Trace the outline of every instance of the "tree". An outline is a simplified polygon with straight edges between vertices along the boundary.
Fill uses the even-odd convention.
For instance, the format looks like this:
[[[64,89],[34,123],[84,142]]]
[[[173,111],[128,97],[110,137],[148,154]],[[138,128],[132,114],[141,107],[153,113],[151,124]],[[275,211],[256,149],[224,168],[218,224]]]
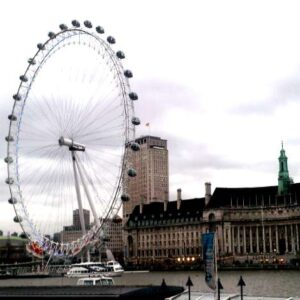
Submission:
[[[26,233],[23,232],[19,234],[19,237],[23,239],[26,239],[27,237]]]
[[[11,236],[16,237],[18,237],[18,233],[17,232],[13,232],[11,235]]]
[[[3,236],[3,232],[4,231],[0,230],[0,236]]]

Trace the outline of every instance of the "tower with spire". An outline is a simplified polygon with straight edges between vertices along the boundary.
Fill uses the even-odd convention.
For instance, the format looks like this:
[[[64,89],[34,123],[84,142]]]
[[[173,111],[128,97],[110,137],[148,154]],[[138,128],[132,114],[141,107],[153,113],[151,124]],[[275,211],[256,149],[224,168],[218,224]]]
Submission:
[[[288,164],[288,159],[285,153],[285,151],[283,147],[283,143],[282,141],[282,146],[278,160],[279,160],[279,165],[278,184],[278,195],[284,195],[288,193],[289,191],[290,184],[292,183],[292,179],[289,177]]]

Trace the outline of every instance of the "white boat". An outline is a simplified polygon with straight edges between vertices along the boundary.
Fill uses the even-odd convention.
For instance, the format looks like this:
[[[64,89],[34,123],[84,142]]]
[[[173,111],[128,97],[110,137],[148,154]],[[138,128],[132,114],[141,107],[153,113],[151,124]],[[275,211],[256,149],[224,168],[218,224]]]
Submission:
[[[120,263],[116,261],[112,260],[113,261],[108,261],[105,265],[108,270],[108,274],[111,274],[108,276],[121,276],[124,272],[124,270]]]
[[[102,275],[112,277],[121,276],[124,272],[124,270],[122,266],[116,261],[112,260],[105,263],[103,262],[84,262],[71,265],[71,268],[69,272],[74,268],[83,268],[88,271],[87,272],[81,269],[82,271],[82,275],[80,276],[71,276],[74,277],[80,277],[84,276],[88,273],[92,274],[97,273],[98,275]],[[71,273],[78,274],[81,272],[77,272],[81,270],[75,270]]]
[[[89,270],[99,272],[106,272],[107,270],[105,263],[97,262],[81,262],[83,263],[72,264],[71,267],[83,267]]]
[[[99,277],[92,277],[82,278],[78,279],[77,284],[77,285],[88,286],[111,286],[115,284],[113,279],[111,277],[101,276]]]
[[[89,268],[83,267],[71,267],[69,271],[64,275],[67,277],[81,277],[94,276],[98,276],[102,274],[96,271],[90,270]]]

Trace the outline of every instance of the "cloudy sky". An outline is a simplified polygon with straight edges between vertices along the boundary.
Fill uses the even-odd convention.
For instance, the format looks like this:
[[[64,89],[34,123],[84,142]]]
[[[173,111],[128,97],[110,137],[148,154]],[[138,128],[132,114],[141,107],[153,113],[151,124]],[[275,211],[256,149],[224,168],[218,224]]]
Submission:
[[[140,95],[135,107],[136,114],[143,121],[137,132],[137,136],[148,134],[159,136],[168,140],[170,183],[170,199],[175,199],[176,189],[181,187],[183,198],[202,197],[204,193],[204,183],[209,180],[213,187],[232,187],[277,185],[278,158],[282,140],[288,156],[290,175],[298,183],[300,175],[300,133],[299,129],[300,95],[300,21],[299,17],[300,3],[296,1],[231,1],[165,0],[137,1],[133,0],[39,1],[30,0],[22,1],[11,0],[3,2],[0,12],[1,44],[0,52],[1,56],[0,123],[2,142],[0,148],[1,157],[5,157],[6,147],[4,140],[8,130],[8,116],[13,104],[11,96],[16,92],[20,77],[27,65],[27,59],[35,53],[37,43],[46,41],[48,31],[58,31],[59,23],[69,24],[74,18],[82,22],[88,18],[93,24],[103,26],[107,32],[116,38],[117,46],[126,53],[125,67],[130,68],[134,76],[131,82],[132,89]],[[7,202],[9,195],[7,186],[3,183],[0,186],[0,229],[7,231],[21,231],[12,220],[14,216],[13,209]],[[1,182],[6,178],[6,164],[0,166]],[[144,125],[149,122],[150,128]]]

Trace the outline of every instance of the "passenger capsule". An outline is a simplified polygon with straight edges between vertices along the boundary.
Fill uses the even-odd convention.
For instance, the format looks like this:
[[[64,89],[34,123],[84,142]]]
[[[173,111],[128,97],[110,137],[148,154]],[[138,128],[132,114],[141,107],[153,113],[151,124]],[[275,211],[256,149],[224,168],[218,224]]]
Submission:
[[[24,75],[22,75],[19,77],[21,81],[26,82],[28,81],[28,78]]]
[[[36,62],[33,58],[29,58],[28,61],[29,64],[34,65],[36,64]]]
[[[122,194],[121,197],[122,202],[128,202],[130,199],[129,195],[125,194]]]
[[[79,28],[80,26],[80,25],[79,21],[75,20],[74,20],[71,22],[74,27]]]
[[[14,222],[18,223],[22,222],[22,218],[19,216],[15,216],[13,220],[14,220]]]
[[[132,100],[138,100],[138,96],[135,92],[131,92],[130,94],[129,92],[129,98]]]
[[[128,176],[133,177],[135,177],[137,174],[135,170],[135,169],[132,168],[127,171]]]
[[[105,32],[103,27],[99,26],[97,26],[96,29],[97,33],[101,34],[105,34],[103,33]]]
[[[140,149],[140,147],[138,143],[133,142],[133,144],[132,142],[130,146],[133,151],[139,151]]]
[[[19,101],[22,99],[20,95],[18,94],[14,94],[13,97],[14,100]]]
[[[110,238],[106,236],[105,236],[100,239],[104,242],[109,242],[110,240]]]
[[[6,135],[5,140],[8,142],[13,142],[14,140],[13,136],[9,136],[11,135],[7,136]]]
[[[38,44],[37,45],[38,49],[41,50],[45,50],[45,45],[41,43],[40,43]]]
[[[14,182],[13,178],[9,177],[5,180],[5,183],[10,185],[14,183]]]
[[[59,28],[63,31],[68,29],[67,25],[63,24],[61,24],[60,23]]]
[[[13,197],[11,198],[9,198],[8,201],[9,204],[16,204],[17,203],[17,199]]]
[[[131,121],[133,125],[140,125],[140,119],[137,117],[133,117]]]
[[[84,21],[84,23],[85,27],[90,28],[92,28],[92,23],[89,21],[88,20]]]
[[[133,76],[132,72],[130,70],[126,70],[125,69],[124,74],[127,78],[132,78]]]
[[[48,35],[49,38],[52,39],[57,35],[53,32],[49,32]]]
[[[8,116],[8,119],[12,121],[16,121],[17,119],[17,117],[15,115],[11,114]]]
[[[110,44],[115,44],[116,42],[115,38],[111,36],[109,36],[108,35],[107,40]]]
[[[124,59],[125,58],[125,54],[121,51],[117,51],[116,54],[119,59]]]
[[[12,157],[9,156],[4,159],[5,163],[9,164],[13,162],[13,161]]]

